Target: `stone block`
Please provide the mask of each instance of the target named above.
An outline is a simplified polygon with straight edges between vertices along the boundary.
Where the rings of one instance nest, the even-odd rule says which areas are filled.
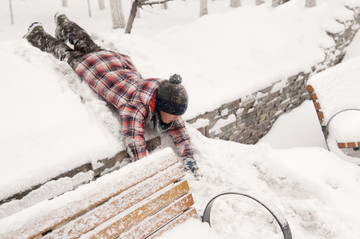
[[[271,101],[279,97],[281,93],[280,94],[280,90],[276,91],[270,94],[268,100],[269,101]]]
[[[220,128],[221,132],[233,132],[233,130],[236,130],[236,122],[233,122],[229,124]]]
[[[292,76],[287,79],[287,82],[290,84],[294,83],[299,77],[300,73],[299,74]]]
[[[241,133],[242,132],[245,130],[245,123],[242,122],[238,120],[236,125],[237,131]]]
[[[267,110],[265,111],[268,112],[275,107],[276,101],[270,101],[272,102],[268,102],[265,106]]]
[[[273,85],[272,85],[270,86],[269,86],[263,89],[262,89],[258,91],[264,94],[268,93],[269,95],[273,87]]]
[[[208,131],[205,129],[209,127],[202,127],[196,130],[200,131],[199,132],[205,136],[208,136],[208,132],[207,134]]]
[[[258,123],[262,123],[263,122],[267,119],[268,115],[267,113],[263,113],[262,115],[261,113]]]
[[[97,163],[103,164],[102,165],[102,166],[98,168],[94,169],[94,177],[96,178],[104,174],[104,173],[108,173],[113,171],[117,169],[118,168],[114,168],[123,161],[123,159],[128,157],[128,156],[125,150],[120,152],[113,157],[109,159],[106,159],[97,161]]]
[[[290,104],[289,100],[288,102],[285,102],[279,105],[279,109],[285,112],[287,108]]]
[[[233,114],[239,109],[240,105],[240,99],[237,100],[235,100],[231,102],[224,104],[220,107],[219,112],[223,112],[222,111],[227,109],[228,110],[228,114],[226,115]]]
[[[159,136],[156,137],[146,141],[146,147],[149,152],[151,152],[161,145],[161,137]]]
[[[264,103],[271,101],[269,100],[270,96],[268,95],[266,95],[258,99],[259,104],[266,104]]]
[[[271,110],[270,109],[269,116],[269,117],[273,117],[277,112],[278,110],[279,109],[275,108]]]
[[[241,102],[240,107],[247,108],[249,108],[253,107],[254,104],[256,100],[254,99],[256,98],[249,98],[251,99],[247,99]]]
[[[206,113],[199,116],[198,118],[207,119],[211,122],[214,119],[220,116],[219,109],[215,109],[215,110],[208,112],[206,112]]]

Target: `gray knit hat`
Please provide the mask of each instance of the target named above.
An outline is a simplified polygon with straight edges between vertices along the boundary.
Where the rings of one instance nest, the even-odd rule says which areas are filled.
[[[174,74],[167,80],[163,80],[160,85],[157,91],[155,107],[159,110],[174,115],[183,115],[187,109],[188,101],[188,95],[185,89],[181,83],[182,79],[180,75]]]

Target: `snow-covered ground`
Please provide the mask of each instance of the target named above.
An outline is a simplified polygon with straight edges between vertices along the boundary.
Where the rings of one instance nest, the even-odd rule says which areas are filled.
[[[0,196],[5,197],[34,183],[39,183],[80,164],[111,156],[122,149],[118,123],[103,101],[97,98],[86,85],[79,82],[77,77],[65,63],[60,63],[51,56],[32,47],[21,37],[31,22],[40,20],[50,33],[54,32],[53,14],[61,10],[91,33],[99,45],[130,55],[144,77],[167,77],[176,71],[182,75],[190,96],[189,111],[184,115],[187,119],[270,84],[274,81],[309,68],[324,57],[322,48],[332,46],[333,42],[325,33],[341,30],[342,26],[334,19],[348,19],[351,14],[342,4],[360,5],[357,0],[318,0],[319,6],[312,9],[303,8],[304,0],[294,0],[275,9],[270,7],[270,1],[261,6],[254,6],[255,1],[243,0],[243,8],[229,9],[229,1],[208,1],[210,15],[198,19],[198,0],[192,0],[170,2],[168,11],[157,6],[144,9],[135,24],[131,35],[124,35],[122,30],[112,30],[108,7],[103,11],[97,10],[97,2],[92,0],[92,18],[88,17],[86,1],[69,0],[69,8],[62,8],[60,0],[12,0],[16,24],[11,26],[7,0],[0,3],[0,69],[2,73],[0,93]],[[207,139],[189,125],[189,130],[202,176],[200,181],[195,180],[189,175],[190,185],[200,215],[211,196],[229,189],[248,191],[279,207],[289,222],[294,238],[337,238],[356,239],[360,237],[360,169],[355,165],[345,161],[325,149],[325,145],[318,121],[311,102],[306,101],[296,110],[280,117],[269,134],[256,145],[246,145],[214,139]],[[196,220],[188,222],[163,235],[162,238],[281,238],[281,232],[269,214],[247,200],[230,199],[215,202],[212,222],[214,230]],[[0,233],[20,225],[16,217],[24,219],[21,212],[13,215],[12,220],[0,218]],[[349,58],[360,56],[359,35],[350,49]],[[124,12],[129,12],[129,2],[124,0]]]

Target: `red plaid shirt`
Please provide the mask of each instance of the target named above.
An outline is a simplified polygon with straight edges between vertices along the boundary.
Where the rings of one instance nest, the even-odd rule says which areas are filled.
[[[153,78],[144,80],[133,64],[131,60],[128,56],[110,51],[101,51],[88,54],[74,62],[72,67],[79,76],[90,84],[91,87],[108,102],[115,106],[118,110],[126,148],[128,153],[132,160],[137,160],[146,156],[146,148],[144,136],[144,124],[149,123],[153,115],[153,109],[150,105],[162,80]],[[183,120],[180,116],[173,124],[168,132],[177,148],[181,157],[193,157],[193,151],[187,131]]]

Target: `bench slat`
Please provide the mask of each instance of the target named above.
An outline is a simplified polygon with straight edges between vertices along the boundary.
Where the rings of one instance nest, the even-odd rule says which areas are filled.
[[[91,235],[83,235],[87,238],[114,238],[132,227],[140,222],[168,205],[173,201],[179,198],[189,192],[189,188],[188,184],[186,180],[181,181],[176,183],[165,188],[158,193],[145,200],[143,205],[140,203],[136,205],[136,209],[132,208],[116,216],[110,220],[106,223],[107,225],[100,226],[93,231],[95,232],[90,232]]]
[[[169,222],[175,218],[183,214],[184,211],[192,206],[194,203],[192,195],[188,193],[187,194],[160,211],[137,225],[133,227],[129,230],[121,234],[117,239],[140,239],[144,238],[159,229],[165,224]]]
[[[360,146],[360,142],[338,142],[337,144],[339,148],[359,148]]]
[[[160,236],[165,232],[170,230],[176,226],[186,221],[191,218],[198,218],[195,208],[191,208],[185,212],[178,217],[174,219],[174,220],[167,224],[159,230],[157,231],[153,234],[145,238],[148,239],[152,239],[156,238]]]
[[[90,231],[101,224],[122,212],[169,185],[170,185],[184,176],[183,169],[179,163],[144,181],[113,198],[109,201],[97,207],[83,215],[73,220],[57,230],[53,231],[44,238],[75,238],[81,236],[81,235]]]
[[[23,225],[17,230],[8,232],[0,235],[0,238],[35,238],[52,229],[58,227],[91,210],[123,192],[145,180],[151,178],[170,167],[176,164],[181,165],[172,150],[164,150],[157,153],[155,157],[150,157],[128,165],[126,170],[119,170],[104,176],[88,185],[84,185],[73,191],[65,194],[45,203],[49,209],[48,214],[43,210],[39,216],[33,215],[29,218],[29,222]],[[58,203],[60,202],[67,202],[65,203]],[[182,175],[184,174],[182,170]]]

